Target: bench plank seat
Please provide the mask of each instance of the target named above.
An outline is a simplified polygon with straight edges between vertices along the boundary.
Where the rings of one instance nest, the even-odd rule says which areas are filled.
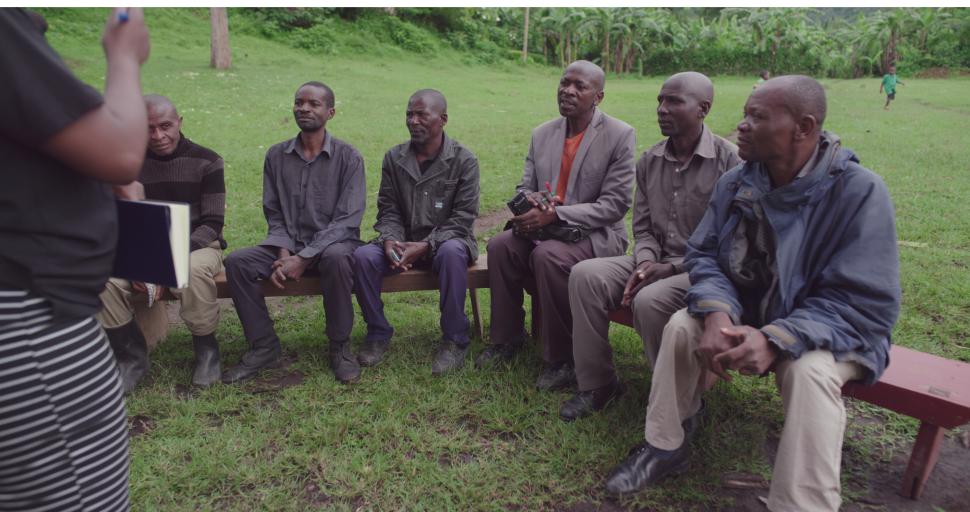
[[[867,402],[919,420],[921,424],[903,480],[901,494],[912,499],[918,499],[938,458],[944,431],[970,423],[970,364],[951,360],[893,344],[890,353],[890,364],[878,382],[869,387],[857,382],[848,382],[842,389],[843,395]],[[633,316],[629,307],[609,312],[610,321],[633,327]]]
[[[412,269],[398,274],[384,277],[382,283],[382,293],[414,291],[435,290],[439,289],[437,277],[429,270],[421,269]],[[475,332],[481,339],[483,334],[483,328],[480,316],[477,289],[482,288],[488,288],[488,272],[486,255],[481,255],[475,263],[468,268],[468,289],[473,312]],[[298,281],[286,281],[284,289],[275,288],[269,280],[263,282],[264,295],[268,297],[303,296],[319,295],[321,291],[319,277],[312,275],[306,275]],[[215,276],[218,298],[231,298],[225,273],[223,272]],[[167,291],[162,300],[173,300],[176,298]]]

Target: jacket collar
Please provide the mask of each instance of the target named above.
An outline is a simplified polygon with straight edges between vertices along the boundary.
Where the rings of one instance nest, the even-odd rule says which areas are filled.
[[[823,131],[820,136],[813,167],[802,177],[784,186],[772,189],[769,174],[762,164],[757,162],[746,162],[735,198],[736,197],[748,203],[762,199],[775,208],[782,209],[801,204],[807,204],[831,186],[834,178],[846,170],[850,162],[858,162],[857,158],[850,150],[842,149],[839,137],[831,132]]]
[[[399,146],[401,148],[395,160],[408,174],[411,178],[417,182],[425,180],[433,177],[449,167],[449,163],[455,156],[455,142],[442,131],[443,142],[438,154],[431,166],[425,173],[422,173],[417,162],[416,155],[410,143],[406,142]]]

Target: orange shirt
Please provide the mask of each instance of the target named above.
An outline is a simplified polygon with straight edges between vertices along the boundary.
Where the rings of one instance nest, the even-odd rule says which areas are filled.
[[[572,164],[585,133],[585,130],[570,138],[566,138],[564,143],[559,177],[557,183],[556,194],[564,203]]]

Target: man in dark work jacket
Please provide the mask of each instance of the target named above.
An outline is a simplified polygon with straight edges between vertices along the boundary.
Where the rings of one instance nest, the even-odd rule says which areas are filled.
[[[359,378],[360,368],[349,348],[348,341],[353,322],[351,295],[353,283],[352,253],[362,243],[359,239],[359,227],[365,208],[366,189],[363,158],[354,147],[332,136],[326,129],[326,124],[335,114],[333,91],[322,82],[306,82],[295,93],[293,113],[301,132],[293,139],[276,144],[267,151],[264,166],[263,210],[268,224],[268,237],[257,246],[235,251],[228,256],[225,263],[230,292],[250,348],[240,363],[223,373],[223,382],[232,383],[252,378],[260,369],[278,364],[281,346],[265,303],[261,280],[269,279],[276,288],[284,289],[287,281],[300,279],[311,268],[319,273],[322,291],[331,367],[340,382],[350,382]]]
[[[429,266],[439,279],[442,340],[432,366],[433,374],[440,375],[462,366],[469,346],[469,324],[464,308],[467,285],[467,266],[477,258],[477,245],[473,232],[473,223],[478,214],[479,198],[479,168],[475,155],[444,133],[443,129],[448,119],[446,98],[437,90],[425,89],[413,93],[407,106],[406,124],[412,138],[386,152],[382,167],[382,178],[378,200],[378,218],[375,228],[380,234],[375,243],[360,247],[355,253],[355,273],[357,298],[368,327],[367,338],[357,358],[361,365],[371,366],[381,362],[394,332],[384,315],[380,292],[383,275],[404,271],[414,265]]]
[[[218,345],[214,335],[219,319],[219,307],[214,277],[222,271],[225,242],[222,238],[225,207],[224,160],[215,152],[191,141],[181,133],[182,119],[173,103],[165,96],[147,95],[145,99],[148,115],[149,145],[139,179],[147,199],[189,203],[191,212],[190,257],[190,275],[188,288],[170,290],[180,301],[180,316],[192,334],[196,360],[191,382],[197,386],[206,387],[218,381],[221,369]],[[124,392],[131,392],[148,371],[148,353],[146,340],[134,318],[133,298],[149,291],[145,284],[111,277],[100,297],[104,308],[96,315],[107,334],[118,365]],[[164,287],[154,287],[155,298],[161,297]]]

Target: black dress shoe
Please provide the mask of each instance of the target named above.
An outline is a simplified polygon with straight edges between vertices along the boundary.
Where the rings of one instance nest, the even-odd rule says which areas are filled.
[[[366,340],[356,356],[360,366],[367,367],[375,366],[383,360],[389,347],[390,339],[386,340]]]
[[[557,365],[548,365],[544,367],[536,382],[536,388],[541,391],[551,391],[566,388],[576,384],[576,379],[574,370],[571,364],[567,363],[562,363]]]
[[[677,450],[661,450],[645,442],[633,448],[625,461],[612,470],[606,482],[606,487],[609,492],[615,494],[621,494],[632,493],[643,489],[661,480],[666,477],[682,473],[687,470],[689,453],[689,444],[686,440]]]
[[[243,355],[240,363],[226,370],[222,375],[222,381],[226,384],[231,384],[245,381],[253,378],[258,374],[260,370],[279,366],[281,348],[277,345],[260,348],[251,349]]]
[[[507,362],[512,360],[522,347],[523,342],[511,342],[513,343],[493,344],[488,345],[482,353],[476,358],[475,365],[477,369],[483,369],[492,367],[501,362]]]
[[[572,421],[589,415],[604,408],[613,401],[619,398],[625,392],[623,385],[615,378],[613,382],[605,386],[592,390],[578,392],[568,400],[562,403],[559,413],[562,420],[567,421]]]
[[[681,423],[684,430],[684,440],[680,447],[674,450],[662,450],[654,447],[645,441],[631,449],[627,458],[623,463],[614,468],[607,480],[607,490],[612,493],[619,494],[635,492],[655,483],[665,477],[682,473],[687,470],[690,443],[700,428],[706,406],[702,400],[701,406],[697,413],[686,419]]]
[[[357,359],[351,351],[349,341],[335,342],[331,340],[329,348],[330,364],[336,379],[345,384],[351,383],[357,380],[361,373],[360,366]]]
[[[440,345],[432,365],[432,375],[439,376],[460,368],[464,365],[465,358],[468,350],[468,345],[461,347],[457,345],[452,341],[447,340],[443,340]]]

